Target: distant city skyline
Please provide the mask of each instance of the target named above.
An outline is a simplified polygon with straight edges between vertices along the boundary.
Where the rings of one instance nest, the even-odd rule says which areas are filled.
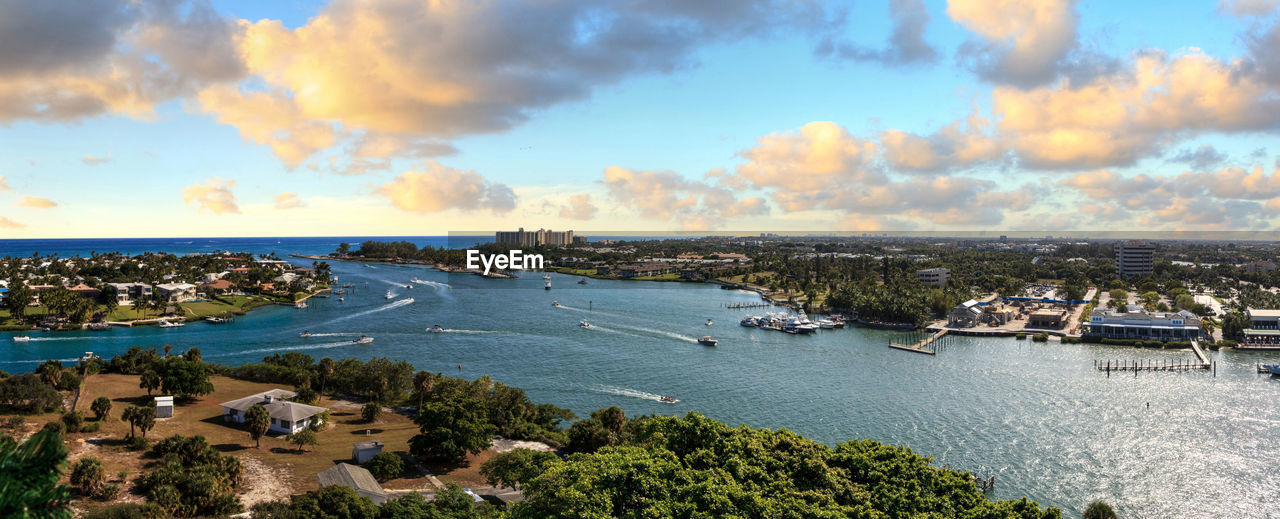
[[[1220,237],[1225,230],[1268,237],[1280,221],[1280,57],[1280,1],[1212,0],[1169,3],[1121,3],[1092,0],[962,0],[625,2],[618,4],[573,0],[498,3],[347,0],[290,2],[51,0],[0,4],[0,239],[195,236],[398,236],[524,228],[582,229],[585,236],[655,233],[828,233],[959,236],[969,233],[1068,235],[1109,231],[1140,239],[1175,230]]]

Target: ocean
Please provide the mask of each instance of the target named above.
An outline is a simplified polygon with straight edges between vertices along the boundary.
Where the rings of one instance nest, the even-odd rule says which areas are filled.
[[[137,345],[147,348],[201,349],[206,360],[231,365],[255,361],[277,352],[298,351],[312,356],[405,359],[421,369],[470,378],[485,375],[526,390],[533,401],[552,403],[582,415],[615,404],[631,415],[698,412],[729,423],[791,430],[830,444],[861,437],[907,446],[947,467],[995,473],[994,499],[1026,497],[1064,509],[1073,518],[1093,499],[1106,499],[1125,517],[1270,517],[1280,506],[1280,380],[1254,373],[1255,362],[1275,360],[1275,353],[1212,352],[1218,372],[1104,374],[1094,370],[1093,361],[1191,359],[1189,352],[1019,341],[1008,338],[955,338],[935,357],[888,349],[898,332],[852,328],[798,336],[739,326],[739,318],[767,310],[731,310],[726,305],[760,301],[757,295],[700,284],[591,280],[552,273],[552,291],[544,290],[540,273],[523,273],[519,279],[489,279],[416,267],[334,262],[334,274],[353,287],[341,303],[338,298],[312,299],[307,309],[278,306],[257,309],[227,325],[192,323],[182,328],[116,328],[106,332],[0,333],[0,370],[29,372],[43,359],[73,360],[88,350],[107,358]],[[367,238],[216,238],[161,240],[0,240],[0,254],[168,251],[177,253],[248,250],[260,254],[326,254],[343,241],[357,243]],[[447,244],[443,237],[405,237],[416,244]],[[717,347],[700,346],[696,340],[705,334],[720,340]],[[363,334],[376,339],[366,346],[350,343]],[[10,342],[14,335],[32,335],[31,343]],[[664,394],[680,399],[675,405],[658,402]],[[425,332],[438,323],[447,333]]]

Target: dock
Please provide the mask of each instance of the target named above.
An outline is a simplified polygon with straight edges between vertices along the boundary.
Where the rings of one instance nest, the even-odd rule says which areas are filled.
[[[1129,361],[1125,360],[1100,362],[1095,360],[1094,365],[1097,370],[1106,372],[1109,377],[1112,371],[1120,372],[1132,372],[1136,375],[1139,371],[1172,371],[1181,372],[1197,370],[1211,370],[1216,377],[1216,363],[1210,360],[1207,354],[1197,341],[1191,341],[1192,351],[1195,357],[1194,361],[1179,359],[1174,361],[1149,359]]]
[[[729,304],[724,308],[733,309],[763,308],[778,306],[771,303],[765,302],[759,303],[747,303]]]
[[[1193,351],[1201,364],[1206,366],[1210,364],[1210,361],[1207,355],[1196,340],[1192,340],[1190,343]]]
[[[888,345],[890,348],[895,349],[930,355],[936,355],[937,351],[936,348],[931,349],[928,347],[947,334],[948,330],[943,329],[910,345],[890,342]]]

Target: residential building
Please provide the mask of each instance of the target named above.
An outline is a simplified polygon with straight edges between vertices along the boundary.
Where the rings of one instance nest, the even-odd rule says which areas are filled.
[[[644,263],[642,264],[631,264],[618,266],[617,269],[618,276],[622,278],[629,278],[655,276],[668,274],[678,271],[670,265],[663,263]]]
[[[948,315],[948,326],[955,327],[972,327],[981,324],[983,313],[982,308],[976,300],[971,299],[956,306]]]
[[[317,474],[319,488],[323,488],[336,485],[351,488],[361,496],[369,498],[376,504],[380,505],[388,499],[388,494],[378,483],[369,471],[361,467],[345,463],[340,463]]]
[[[77,294],[87,299],[95,300],[100,296],[101,292],[99,289],[89,286],[84,283],[80,283],[70,287],[68,287],[68,290]]]
[[[1128,312],[1122,312],[1104,309],[1096,309],[1090,315],[1084,335],[1088,337],[1172,341],[1186,341],[1199,339],[1201,335],[1201,319],[1194,314],[1184,311],[1173,313],[1154,313],[1142,311],[1136,308],[1130,308]]]
[[[362,464],[374,456],[381,453],[384,447],[383,442],[376,440],[360,442],[353,443],[352,458],[356,464]]]
[[[1149,275],[1153,273],[1154,245],[1148,242],[1134,241],[1125,241],[1114,246],[1115,257],[1117,266],[1117,275],[1122,278],[1138,275]]]
[[[517,245],[530,247],[537,246],[566,246],[574,243],[575,238],[572,230],[559,232],[543,229],[535,231],[525,231],[522,227],[515,231],[499,231],[495,233],[495,242],[499,244]]]
[[[287,399],[296,397],[296,392],[280,389],[274,389],[220,404],[224,409],[224,421],[239,423],[244,423],[245,412],[255,405],[261,405],[267,409],[271,419],[269,430],[285,434],[297,432],[310,426],[319,414],[327,410],[326,408],[288,401]]]
[[[945,288],[950,273],[949,269],[940,267],[921,270],[917,270],[915,274],[919,282],[924,285],[936,288]]]
[[[196,286],[188,283],[165,283],[155,286],[158,292],[167,302],[178,302],[190,300],[195,298],[195,294]]]
[[[1251,261],[1240,266],[1245,272],[1254,273],[1269,273],[1276,270],[1277,266],[1274,262],[1266,261]]]
[[[142,283],[109,283],[108,285],[118,304],[122,306],[131,305],[137,300],[146,300],[151,298],[153,290],[150,285]]]

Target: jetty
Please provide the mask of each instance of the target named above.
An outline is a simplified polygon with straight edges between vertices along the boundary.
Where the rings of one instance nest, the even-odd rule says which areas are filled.
[[[928,347],[946,335],[949,331],[944,329],[937,332],[910,345],[890,342],[888,347],[895,349],[930,355],[936,355],[937,349]]]

